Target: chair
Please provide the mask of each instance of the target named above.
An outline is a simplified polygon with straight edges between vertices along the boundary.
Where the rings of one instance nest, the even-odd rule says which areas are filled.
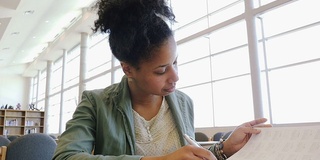
[[[58,138],[54,135],[50,134],[48,135],[55,140]]]
[[[6,146],[12,142],[7,138],[3,136],[0,136],[0,146]]]
[[[3,136],[0,136],[0,160],[5,160],[6,157],[7,145],[9,145],[11,142],[9,139]]]
[[[218,132],[214,134],[212,140],[215,141],[220,141],[221,137],[222,138],[224,134],[224,132]]]
[[[205,134],[201,132],[195,132],[195,140],[198,141],[209,141],[209,137]]]
[[[230,132],[219,132],[215,133],[212,139],[214,140],[212,141],[220,141],[220,139],[226,140],[230,135],[232,132],[233,131],[228,131]]]
[[[49,135],[42,133],[31,133],[33,134],[29,134],[19,137],[10,143],[7,147],[6,156],[6,160],[51,160],[55,151],[57,144]]]
[[[0,160],[6,160],[6,156],[7,146],[1,146],[0,149]]]
[[[12,136],[8,136],[8,138],[11,142],[12,141],[19,137],[18,135],[10,135]]]
[[[226,140],[227,139],[228,139],[230,135],[232,132],[233,131],[228,131],[230,132],[226,132],[223,136],[222,139]]]

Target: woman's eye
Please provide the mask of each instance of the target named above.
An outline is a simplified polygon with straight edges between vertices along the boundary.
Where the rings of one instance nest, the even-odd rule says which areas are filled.
[[[160,70],[155,73],[159,75],[160,75],[164,74],[166,70],[164,69],[162,70],[160,72]]]
[[[179,63],[176,61],[174,61],[173,65],[177,65]]]

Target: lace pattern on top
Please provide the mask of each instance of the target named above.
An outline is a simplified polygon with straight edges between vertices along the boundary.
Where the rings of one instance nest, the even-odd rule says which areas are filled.
[[[134,121],[136,141],[136,154],[146,156],[158,156],[167,154],[171,153],[181,147],[179,139],[178,131],[177,131],[175,123],[168,105],[164,97],[162,104],[158,114],[149,121],[146,120],[142,117],[135,111],[133,109],[134,115]]]

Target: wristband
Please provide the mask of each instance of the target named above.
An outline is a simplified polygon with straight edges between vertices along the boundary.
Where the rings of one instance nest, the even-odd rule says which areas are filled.
[[[210,147],[209,150],[215,155],[218,160],[226,160],[228,157],[224,154],[223,149],[224,145],[223,144],[224,140],[222,139],[218,142],[220,143],[217,143]]]

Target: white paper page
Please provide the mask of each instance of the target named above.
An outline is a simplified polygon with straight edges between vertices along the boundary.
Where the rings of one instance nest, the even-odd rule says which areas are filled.
[[[305,126],[301,127],[280,127],[258,128],[262,130],[260,134],[252,136],[248,142],[243,148],[228,159],[229,160],[320,160],[320,126]]]

